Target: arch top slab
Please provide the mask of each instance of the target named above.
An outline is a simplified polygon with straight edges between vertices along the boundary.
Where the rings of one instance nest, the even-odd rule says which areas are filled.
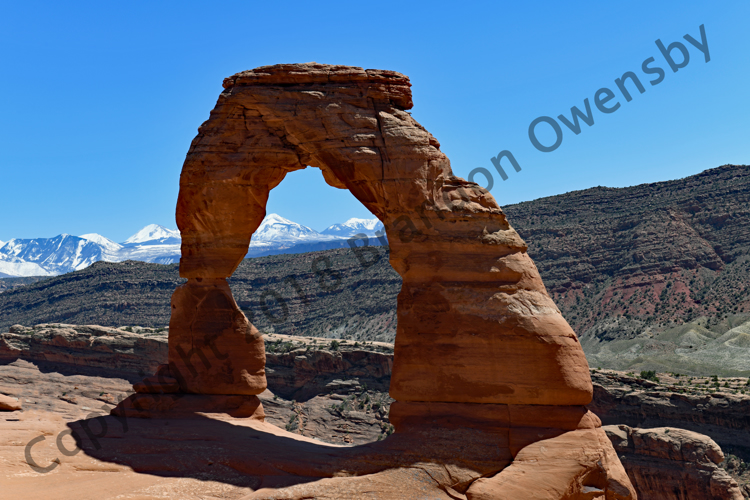
[[[547,293],[524,242],[508,222],[493,196],[476,184],[454,176],[448,158],[440,149],[440,143],[406,111],[413,106],[408,77],[395,72],[311,63],[262,67],[227,78],[218,102],[191,145],[181,175],[176,219],[183,238],[180,274],[192,283],[196,278],[219,280],[231,275],[246,254],[251,236],[264,219],[269,192],[290,172],[310,166],[320,168],[328,184],[347,189],[384,223],[389,241],[391,264],[404,280],[398,299],[398,320],[391,395],[403,402],[483,403],[534,405],[585,405],[591,401],[592,387],[585,358],[576,336]]]

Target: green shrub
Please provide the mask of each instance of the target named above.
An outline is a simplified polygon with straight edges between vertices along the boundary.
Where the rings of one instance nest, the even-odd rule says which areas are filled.
[[[656,376],[656,372],[653,370],[648,370],[646,371],[641,371],[640,374],[640,378],[643,379],[652,381],[658,383],[660,379]]]

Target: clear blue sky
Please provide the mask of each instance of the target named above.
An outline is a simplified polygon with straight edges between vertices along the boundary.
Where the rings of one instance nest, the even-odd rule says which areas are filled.
[[[689,6],[684,2],[563,3],[459,2],[163,2],[28,2],[4,2],[0,25],[0,215],[0,240],[97,232],[120,242],[149,222],[173,227],[179,174],[189,144],[215,104],[224,77],[262,65],[309,61],[396,70],[412,78],[414,101],[413,116],[438,138],[457,175],[466,177],[475,166],[494,170],[489,159],[505,148],[511,150],[523,167],[520,173],[507,168],[509,177],[504,183],[495,172],[494,197],[503,205],[600,185],[617,187],[684,177],[725,163],[750,163],[749,119],[750,39],[747,35],[750,1]],[[349,217],[372,217],[349,193],[326,186],[318,169],[292,173],[272,194],[268,210],[318,230]],[[533,147],[527,133],[530,122],[540,116],[570,115],[571,105],[583,109],[584,97],[590,101],[596,123],[576,136],[563,126],[563,142],[556,151],[544,154]],[[636,73],[647,89],[638,94],[610,115],[594,108],[594,92],[603,86],[617,91],[614,80],[630,69]],[[658,38],[667,45],[678,40],[689,49],[690,64],[673,74],[654,43]],[[667,73],[662,83],[652,87],[640,67],[651,56]],[[705,24],[711,62],[682,37],[687,33],[700,41],[699,25]]]

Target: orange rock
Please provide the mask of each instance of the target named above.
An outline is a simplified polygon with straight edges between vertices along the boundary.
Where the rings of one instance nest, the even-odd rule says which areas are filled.
[[[22,409],[22,405],[21,401],[15,398],[8,396],[0,394],[0,411],[16,411]]]
[[[632,428],[625,425],[603,427],[618,454],[640,499],[679,500],[685,499],[716,500],[742,500],[744,497],[736,481],[723,469],[718,466],[725,459],[722,450],[709,436],[683,429],[668,427],[645,429]]]
[[[172,298],[172,313],[169,336],[169,360],[170,376],[177,380],[182,392],[205,394],[235,394],[256,395],[266,390],[264,342],[261,335],[249,322],[235,302],[225,279],[198,279],[190,280],[175,291]]]
[[[287,172],[311,166],[320,168],[328,184],[348,190],[385,224],[391,252],[390,262],[403,278],[403,287],[398,299],[398,321],[391,395],[400,401],[559,405],[585,405],[591,401],[592,387],[584,354],[574,333],[548,295],[537,270],[526,252],[526,245],[511,226],[492,195],[478,185],[454,176],[438,141],[405,111],[412,106],[408,78],[395,72],[311,63],[299,65],[278,65],[242,72],[226,80],[217,104],[191,145],[182,171],[176,219],[182,235],[181,276],[188,278],[228,278],[246,254],[251,235],[264,218],[269,191],[282,181]]]
[[[493,477],[477,479],[466,492],[467,500],[614,500],[637,499],[636,494],[616,454],[603,430],[598,428],[570,431],[553,438],[537,441],[520,451],[512,464]]]
[[[238,418],[250,418],[261,421],[266,417],[262,404],[257,396],[239,395],[208,395],[186,394],[144,394],[138,393],[131,395],[120,403],[111,413],[116,416],[130,418],[194,418],[197,413],[222,413]]]
[[[577,337],[550,298],[524,244],[489,191],[455,176],[437,140],[405,111],[412,107],[409,78],[395,72],[311,63],[263,67],[228,77],[215,108],[191,144],[181,175],[176,217],[182,236],[181,276],[189,280],[173,294],[169,341],[169,371],[184,393],[256,395],[265,389],[264,354],[261,337],[235,304],[226,281],[246,255],[251,236],[264,219],[269,192],[290,172],[310,166],[320,168],[328,185],[349,190],[386,228],[392,266],[402,277],[390,394],[396,401],[390,409],[397,435],[372,449],[381,451],[358,464],[349,460],[346,467],[357,479],[332,478],[270,494],[274,498],[360,498],[366,492],[383,490],[379,498],[402,498],[430,483],[432,497],[468,498],[635,499],[634,491],[597,417],[585,410],[593,392],[587,363]],[[172,394],[135,394],[127,404],[144,406],[142,413],[170,411]],[[430,464],[409,488],[391,488],[403,465]],[[328,476],[323,465],[314,466],[299,457],[306,475]]]

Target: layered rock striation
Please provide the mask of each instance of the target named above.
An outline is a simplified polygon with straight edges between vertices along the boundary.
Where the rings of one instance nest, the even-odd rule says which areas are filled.
[[[724,448],[741,450],[743,455],[747,455],[750,450],[750,397],[743,393],[747,383],[746,379],[741,379],[742,394],[734,394],[727,388],[713,387],[709,391],[708,378],[705,385],[689,386],[670,384],[663,380],[660,384],[621,372],[607,371],[593,374],[594,386],[594,399],[589,406],[607,425],[626,424],[632,427],[677,427],[708,435]]]

